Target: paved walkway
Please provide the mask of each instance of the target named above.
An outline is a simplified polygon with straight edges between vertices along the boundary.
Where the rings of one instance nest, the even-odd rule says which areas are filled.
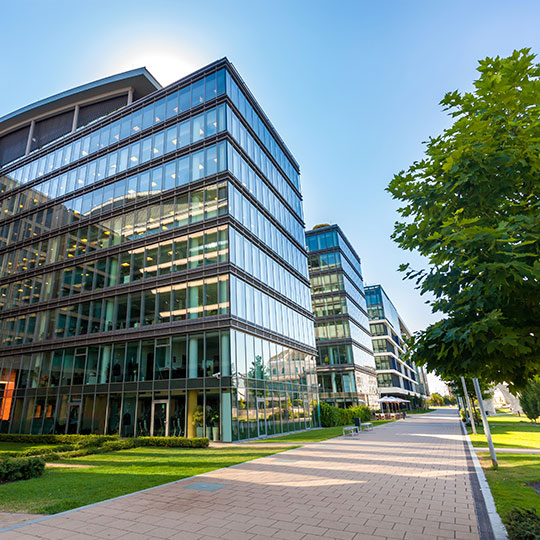
[[[42,514],[31,514],[19,512],[0,512],[0,530],[6,528],[22,523],[35,520],[45,516]]]
[[[400,539],[405,540],[479,539],[478,526],[463,438],[455,411],[441,410],[430,414],[410,416],[406,420],[379,426],[354,438],[339,438],[256,460],[56,516],[0,534],[0,540],[122,538],[126,540],[143,540],[156,538],[205,540],[224,538],[233,540],[264,539],[304,540],[322,538],[365,540]]]

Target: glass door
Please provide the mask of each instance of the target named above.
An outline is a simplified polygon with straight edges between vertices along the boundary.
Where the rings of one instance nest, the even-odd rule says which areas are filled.
[[[151,424],[151,436],[168,436],[169,428],[169,424],[168,420],[169,416],[169,400],[160,400],[158,401],[153,401]]]
[[[69,413],[67,423],[67,434],[77,434],[79,430],[80,413],[81,405],[80,403],[71,403],[69,409]]]

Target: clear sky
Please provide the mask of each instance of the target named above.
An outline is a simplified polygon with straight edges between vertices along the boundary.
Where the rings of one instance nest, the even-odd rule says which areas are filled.
[[[234,63],[301,166],[306,224],[308,228],[319,223],[338,223],[362,258],[365,283],[381,283],[412,330],[420,330],[436,319],[410,282],[403,282],[396,268],[404,261],[423,264],[417,256],[400,251],[390,239],[397,206],[384,189],[394,174],[423,156],[422,141],[441,132],[450,123],[438,104],[446,91],[471,89],[478,58],[510,54],[514,48],[531,47],[536,54],[540,52],[540,4],[539,0],[439,1],[280,1],[138,1],[21,0],[1,3],[3,53],[1,57],[0,116],[40,99],[87,82],[145,65],[164,86],[225,55]]]

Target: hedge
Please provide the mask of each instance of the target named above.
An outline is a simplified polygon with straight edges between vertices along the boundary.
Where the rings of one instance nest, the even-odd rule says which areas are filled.
[[[196,438],[174,437],[139,437],[132,440],[135,442],[135,446],[171,447],[200,448],[207,448],[209,445],[209,438]]]
[[[47,444],[68,444],[73,445],[77,444],[81,446],[100,446],[103,442],[113,440],[119,440],[119,435],[61,435],[45,434],[41,435],[21,434],[0,434],[0,442],[17,442],[22,443]]]
[[[347,409],[344,409],[335,407],[323,402],[320,404],[321,412],[321,423],[322,427],[330,427],[342,425],[350,425],[354,424],[354,419],[359,417],[362,422],[368,422],[371,417],[371,412],[369,408],[365,406],[358,406]]]
[[[61,445],[52,447],[50,446],[36,446],[16,453],[17,456],[25,457],[30,456],[38,456],[67,451],[74,450],[76,445]]]
[[[45,465],[45,461],[39,457],[18,457],[16,458],[6,458],[0,460],[0,484],[13,481],[22,480],[38,477],[43,475]]]

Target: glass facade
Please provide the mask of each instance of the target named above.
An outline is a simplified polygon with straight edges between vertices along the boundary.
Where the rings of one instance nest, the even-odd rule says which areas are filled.
[[[315,318],[315,334],[318,352],[317,367],[318,380],[321,399],[333,405],[343,407],[360,404],[376,407],[378,395],[374,361],[360,260],[337,225],[318,227],[306,233],[306,241],[308,253],[312,298],[312,307]]]
[[[365,287],[366,298],[376,364],[378,383],[383,395],[399,397],[407,399],[408,396],[415,395],[422,398],[427,398],[429,394],[425,369],[404,358],[407,349],[406,340],[410,337],[410,333],[393,304],[380,285]]]
[[[228,60],[221,60],[177,82],[72,131],[0,168],[0,431],[16,433],[117,433],[123,436],[152,435],[207,436],[215,440],[232,441],[318,426],[315,334],[311,306],[298,165]]]

